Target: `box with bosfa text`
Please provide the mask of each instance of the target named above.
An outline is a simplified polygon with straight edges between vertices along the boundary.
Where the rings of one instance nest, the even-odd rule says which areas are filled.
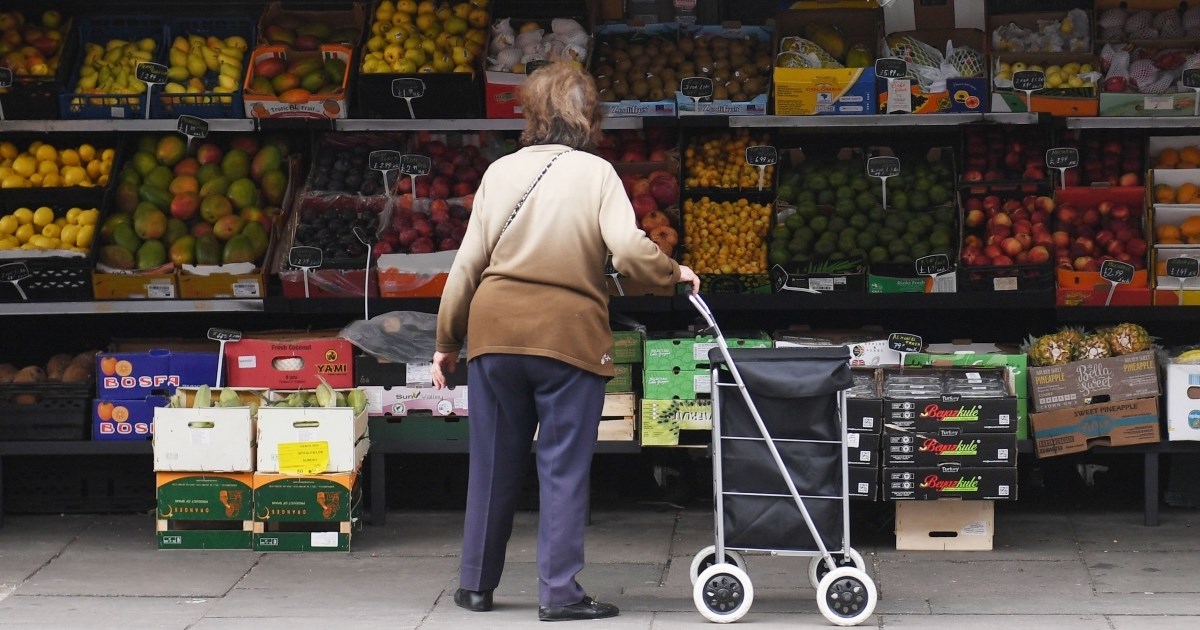
[[[1031,419],[1037,456],[1041,458],[1086,451],[1092,446],[1123,446],[1145,443],[1156,443],[1160,441],[1159,414],[1157,397],[1085,406],[1031,414]]]
[[[169,405],[169,400],[164,396],[150,396],[142,399],[124,400],[97,399],[93,403],[92,439],[96,441],[143,441],[150,440],[155,409]]]
[[[171,394],[178,386],[216,385],[218,356],[216,352],[178,352],[165,349],[154,349],[140,352],[116,352],[98,353],[96,357],[97,391],[98,397],[122,399],[134,399],[162,393]]]
[[[225,345],[225,362],[229,385],[235,387],[255,387],[282,390],[314,389],[324,381],[334,389],[354,388],[353,369],[353,347],[350,342],[332,335],[327,336],[283,334],[242,339]]]

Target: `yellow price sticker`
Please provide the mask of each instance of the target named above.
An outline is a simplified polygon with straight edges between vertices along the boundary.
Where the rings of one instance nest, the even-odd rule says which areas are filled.
[[[330,459],[328,441],[306,442],[282,443],[278,445],[279,470],[281,474],[298,475],[324,474],[328,467]]]

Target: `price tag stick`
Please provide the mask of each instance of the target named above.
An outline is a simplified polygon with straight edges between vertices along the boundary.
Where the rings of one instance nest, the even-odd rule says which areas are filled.
[[[1055,167],[1060,173],[1060,190],[1064,190],[1066,188],[1065,183],[1065,174],[1069,167]]]
[[[355,227],[352,232],[356,238],[367,247],[364,280],[364,321],[369,321],[369,296],[370,274],[372,246],[372,242],[360,228]]]
[[[5,119],[2,102],[0,102],[0,121],[6,120]]]
[[[309,279],[310,267],[301,267],[303,280],[305,298],[310,298],[310,288]]]
[[[1132,281],[1135,270],[1132,265],[1118,261],[1112,260],[1105,260],[1101,266],[1101,277],[1110,282],[1110,289],[1106,298],[1105,305],[1110,305],[1118,284],[1126,284]]]
[[[22,301],[28,301],[27,294],[23,290],[20,284],[20,281],[25,278],[18,278],[10,281],[20,296]]]
[[[12,73],[10,69],[6,68],[0,68],[0,88],[7,88],[12,86]],[[5,120],[2,102],[0,102],[0,121]]]
[[[404,97],[410,115],[410,119],[416,120],[415,112],[413,108],[412,101],[413,97]]]
[[[1105,306],[1109,306],[1114,295],[1117,287],[1119,283],[1115,280],[1109,279],[1110,284],[1110,288],[1107,295],[1105,302]]]
[[[239,341],[242,336],[241,332],[232,330],[215,328],[209,328],[208,333],[208,339],[218,341],[219,346],[218,360],[215,383],[217,388],[222,387],[223,361],[225,354],[225,346],[228,341]]]

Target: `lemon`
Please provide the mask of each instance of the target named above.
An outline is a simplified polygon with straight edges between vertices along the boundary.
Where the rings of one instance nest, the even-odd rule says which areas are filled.
[[[57,236],[59,237],[64,244],[71,246],[75,246],[77,241],[78,236],[79,226],[75,225],[68,225],[63,227]],[[42,234],[46,234],[44,230]]]
[[[85,169],[89,178],[94,180],[100,177],[104,172],[103,163],[99,160],[93,160],[88,162]]]
[[[13,160],[19,155],[19,151],[16,146],[11,142],[0,142],[0,159],[7,160]]]
[[[103,161],[111,163],[115,156],[115,150],[111,148],[105,148],[101,154],[101,158]]]
[[[81,162],[87,162],[96,158],[97,154],[95,147],[87,143],[79,145],[77,152]]]
[[[51,223],[46,225],[42,228],[41,233],[44,237],[53,238],[58,238],[62,232],[62,228],[54,223]]]
[[[80,226],[76,239],[76,247],[86,248],[91,247],[94,236],[95,226],[90,224]]]
[[[34,227],[30,222],[22,225],[16,231],[15,235],[20,243],[23,244],[27,243],[34,234]]]
[[[52,145],[46,144],[41,144],[36,150],[34,154],[38,161],[49,161],[57,163],[59,158],[58,151]]]
[[[62,177],[57,173],[44,175],[42,182],[42,187],[47,188],[58,187],[62,186]]]
[[[19,208],[13,212],[12,216],[17,220],[19,225],[24,225],[33,223],[34,212],[28,208]]]
[[[33,214],[32,221],[35,226],[40,229],[48,225],[53,223],[55,219],[53,210],[51,208],[43,206],[38,208]]]
[[[0,236],[6,237],[15,233],[20,224],[14,215],[7,215],[0,218]]]
[[[35,173],[29,177],[29,183],[34,187],[41,187],[44,176],[40,173]]]
[[[67,166],[62,171],[62,181],[64,186],[77,186],[83,184],[87,179],[87,173],[82,167],[76,166]]]
[[[79,217],[83,210],[77,207],[73,207],[68,210],[65,215],[66,221],[70,224],[79,224]]]
[[[80,164],[81,160],[81,155],[74,149],[65,149],[59,154],[59,158],[62,165],[67,166],[76,166]]]
[[[38,249],[53,249],[51,238],[38,234],[36,234],[31,236],[27,243]]]
[[[8,250],[15,249],[19,246],[18,242],[9,237],[0,238],[0,250]]]
[[[97,183],[100,187],[106,186],[109,180],[109,176],[106,172],[98,178]]]
[[[13,172],[23,178],[27,178],[36,172],[38,167],[38,161],[33,155],[23,154],[14,159],[12,166]]]
[[[66,227],[65,226],[69,225],[69,222],[64,215],[63,217],[57,217],[52,223],[60,228]]]
[[[81,211],[78,223],[82,226],[95,226],[98,222],[99,212],[98,208]]]
[[[15,173],[6,177],[2,180],[0,180],[0,188],[29,188],[31,185],[28,179],[27,179]]]

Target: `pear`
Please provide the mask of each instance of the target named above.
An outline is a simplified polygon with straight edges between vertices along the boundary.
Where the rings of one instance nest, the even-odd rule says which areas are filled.
[[[200,54],[194,52],[187,57],[187,67],[189,74],[193,77],[201,77],[207,72],[208,67]]]
[[[175,67],[173,66],[183,67],[186,71],[188,55],[186,51],[182,49],[173,47],[169,53],[169,65]]]
[[[185,81],[190,75],[186,65],[173,65],[168,68],[167,77],[170,81],[176,81],[174,82]]]
[[[212,71],[217,71],[219,68],[219,54],[217,51],[207,47],[201,47],[200,51],[207,68]]]
[[[227,37],[224,42],[227,46],[245,52],[248,48],[247,41],[242,37],[236,35]]]

